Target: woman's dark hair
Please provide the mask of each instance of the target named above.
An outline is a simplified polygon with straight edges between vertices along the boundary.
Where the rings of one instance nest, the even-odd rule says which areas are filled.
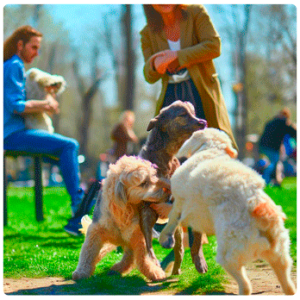
[[[155,32],[160,32],[163,28],[164,25],[163,20],[159,12],[156,11],[151,4],[143,4],[143,7],[147,22],[148,26]],[[177,5],[176,9],[180,9],[182,18],[184,18],[184,20],[187,16],[187,14],[185,10],[186,9],[186,5],[180,4],[181,5]]]

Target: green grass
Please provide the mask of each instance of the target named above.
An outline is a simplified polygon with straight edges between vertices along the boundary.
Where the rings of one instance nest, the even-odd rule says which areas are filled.
[[[5,278],[19,278],[23,277],[34,278],[53,276],[69,279],[77,264],[80,251],[84,237],[72,237],[64,232],[63,228],[70,216],[70,203],[69,198],[64,188],[44,188],[44,210],[45,220],[39,223],[35,220],[34,211],[34,193],[32,188],[18,188],[8,187],[8,225],[4,229],[4,245],[3,262]],[[182,269],[182,275],[172,276],[170,281],[148,285],[146,278],[136,270],[123,277],[115,275],[107,276],[108,271],[113,264],[121,259],[122,254],[114,251],[105,257],[98,265],[94,275],[90,278],[77,283],[60,287],[59,294],[84,294],[137,295],[144,293],[157,291],[164,293],[170,290],[182,295],[216,293],[224,291],[222,283],[226,282],[225,271],[215,262],[216,248],[216,242],[215,237],[209,237],[209,245],[204,245],[204,253],[210,270],[205,274],[198,274],[193,265],[190,256],[189,249],[186,249]],[[289,178],[284,181],[283,188],[267,188],[266,191],[276,203],[282,206],[287,216],[286,227],[290,229],[291,243],[291,254],[296,263],[296,249],[296,178]],[[163,259],[169,252],[154,241],[154,250],[159,260]],[[39,294],[38,290],[28,290],[26,294]]]

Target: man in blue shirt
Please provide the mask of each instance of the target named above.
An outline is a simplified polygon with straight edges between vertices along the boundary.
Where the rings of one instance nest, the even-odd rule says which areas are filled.
[[[274,118],[267,123],[265,127],[262,135],[259,142],[259,146],[260,152],[266,155],[269,159],[270,163],[263,173],[263,177],[268,185],[271,181],[272,174],[276,169],[277,164],[280,158],[280,148],[283,141],[285,135],[288,134],[292,137],[296,138],[296,126],[290,121],[291,113],[288,108],[283,108]],[[280,181],[275,184],[280,186]]]
[[[82,216],[78,210],[84,194],[80,188],[78,156],[79,145],[76,140],[54,133],[39,129],[26,129],[23,115],[43,112],[55,114],[59,112],[59,105],[54,95],[47,94],[45,99],[39,100],[30,99],[26,101],[25,84],[26,79],[25,72],[24,63],[30,64],[38,54],[42,38],[42,34],[30,26],[26,25],[18,28],[12,35],[5,40],[4,45],[4,150],[10,150],[25,151],[33,153],[42,153],[58,159],[60,168],[67,190],[71,197],[71,207],[73,215],[80,216],[76,219],[72,218],[64,229],[72,235],[79,235],[80,221]]]

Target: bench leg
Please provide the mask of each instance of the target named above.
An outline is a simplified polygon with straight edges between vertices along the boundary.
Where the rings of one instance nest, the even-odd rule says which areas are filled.
[[[34,158],[35,176],[35,201],[36,219],[37,221],[41,221],[44,219],[43,214],[43,195],[42,176],[42,167],[41,169],[42,162],[42,158],[40,157],[36,157]]]
[[[6,174],[5,159],[5,155],[3,158],[3,222],[5,227],[7,224],[7,198],[6,194],[7,190],[7,181]]]

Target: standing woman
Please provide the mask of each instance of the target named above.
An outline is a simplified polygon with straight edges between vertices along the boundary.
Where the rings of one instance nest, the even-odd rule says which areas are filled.
[[[220,129],[226,132],[231,138],[235,147],[237,148],[233,135],[227,111],[221,90],[220,85],[213,61],[213,59],[219,56],[221,51],[221,43],[220,38],[214,27],[206,10],[203,5],[143,5],[147,21],[147,24],[141,32],[141,44],[145,62],[144,69],[144,75],[147,82],[154,83],[162,78],[162,89],[156,107],[156,116],[161,108],[167,106],[177,100],[190,101],[195,107],[197,117],[206,119],[208,123],[208,127],[212,127]]]
[[[213,59],[219,56],[221,52],[221,41],[204,6],[200,5],[143,5],[147,24],[141,32],[141,44],[145,62],[144,69],[144,75],[147,82],[151,84],[162,79],[162,89],[156,107],[156,116],[161,108],[169,105],[176,100],[189,101],[194,105],[197,117],[206,119],[208,126],[220,129],[226,132],[232,140],[234,147],[237,148],[233,135],[227,111],[221,90]],[[202,234],[193,232],[191,252],[193,261],[199,273],[204,273],[208,270],[201,246]]]

